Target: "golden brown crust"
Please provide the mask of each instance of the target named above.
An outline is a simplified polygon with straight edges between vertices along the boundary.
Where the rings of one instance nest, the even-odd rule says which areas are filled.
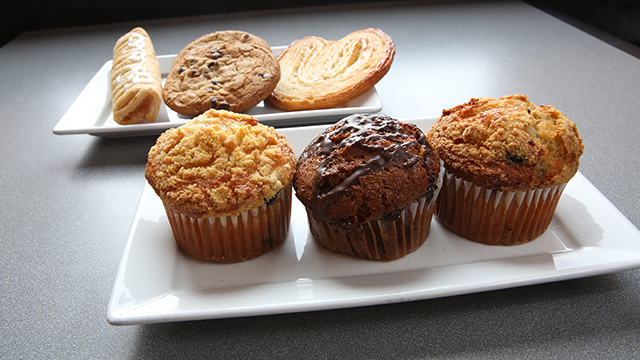
[[[111,91],[113,119],[117,123],[123,125],[136,123],[142,120],[149,122],[155,121],[162,102],[162,95],[161,74],[153,45],[149,36],[144,29],[138,27],[119,38],[113,50],[113,60],[111,74]]]
[[[199,38],[186,47],[188,49],[193,46],[197,46],[198,43],[223,42],[227,43],[230,42],[236,42],[244,44],[249,44],[261,47],[266,50],[270,50],[269,44],[263,39],[255,35],[239,30],[228,30],[224,31],[218,31],[204,35]]]
[[[292,181],[295,171],[295,155],[289,143],[274,129],[258,123],[252,116],[220,110],[210,110],[179,127],[171,129],[161,135],[149,153],[145,174],[148,181],[165,204],[188,216],[201,217],[237,215],[241,212],[254,209],[272,198]]]
[[[432,127],[427,135],[432,146],[437,150],[447,169],[460,178],[471,181],[477,185],[502,190],[524,190],[543,187],[548,187],[568,182],[577,172],[584,146],[574,123],[568,120],[564,114],[552,106],[537,106],[529,101],[527,96],[518,94],[499,98],[473,98],[468,102],[450,109],[445,109],[441,118]]]
[[[268,97],[280,79],[280,70],[279,63],[266,41],[254,35],[245,32],[229,30],[216,32],[202,36],[189,44],[177,55],[167,76],[162,94],[165,104],[181,115],[196,116],[210,109],[216,109],[243,112],[255,106]]]
[[[395,55],[395,46],[391,38],[380,29],[366,29],[354,32],[337,41],[328,41],[319,37],[311,36],[295,41],[278,55],[281,69],[281,80],[268,98],[274,105],[285,110],[304,110],[329,108],[345,102],[369,90],[389,71]]]

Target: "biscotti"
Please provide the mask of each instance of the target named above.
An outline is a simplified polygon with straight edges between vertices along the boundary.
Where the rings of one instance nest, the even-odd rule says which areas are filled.
[[[436,218],[445,226],[462,237],[481,243],[495,245],[515,245],[528,242],[540,236],[549,226],[561,195],[568,181],[576,174],[584,147],[575,124],[553,106],[535,105],[524,95],[519,94],[496,98],[474,98],[466,103],[444,111],[441,117],[428,131],[428,139],[443,161],[446,171],[442,190],[437,202]]]
[[[296,195],[306,208],[311,232],[318,243],[326,250],[366,259],[387,261],[401,258],[419,248],[425,241],[430,231],[430,226],[441,179],[441,165],[437,154],[429,145],[423,132],[414,124],[404,123],[385,115],[356,114],[343,119],[320,134],[305,148],[298,161],[294,184]]]
[[[123,125],[136,123],[142,120],[149,122],[155,121],[162,104],[162,86],[159,65],[151,39],[144,29],[137,27],[118,39],[113,50],[113,60],[111,74],[111,92],[113,119],[117,123]]]
[[[188,116],[196,116],[210,109],[226,110],[240,113],[252,108],[268,97],[280,79],[280,67],[267,42],[260,38],[247,32],[230,30],[217,32],[205,35],[193,41],[180,51],[174,60],[163,89],[163,98],[166,105],[177,113]]]
[[[281,70],[281,79],[269,98],[274,105],[285,110],[307,110],[331,108],[347,101],[367,91],[386,75],[392,64],[395,54],[395,45],[390,36],[378,29],[371,28],[354,32],[337,41],[311,36],[295,41],[277,55]]]
[[[210,110],[179,127],[168,130],[161,135],[149,152],[145,175],[148,182],[162,201],[176,241],[185,252],[201,260],[224,262],[246,261],[262,255],[272,250],[286,238],[290,223],[292,191],[291,183],[294,176],[296,159],[291,146],[284,137],[273,128],[260,124],[252,116],[220,110]]]

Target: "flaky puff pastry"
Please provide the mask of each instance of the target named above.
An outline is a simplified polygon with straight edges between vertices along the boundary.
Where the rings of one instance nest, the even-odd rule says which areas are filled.
[[[395,55],[395,46],[391,38],[381,30],[372,28],[354,32],[337,41],[311,36],[295,41],[278,54],[281,71],[281,79],[269,99],[276,106],[285,110],[309,110],[330,108],[345,102],[367,91],[386,75],[390,68]]]
[[[117,123],[123,125],[136,123],[142,120],[149,122],[155,121],[162,102],[162,93],[161,74],[153,45],[149,36],[145,30],[138,27],[119,38],[113,50],[113,61],[111,75],[111,88],[113,120]]]

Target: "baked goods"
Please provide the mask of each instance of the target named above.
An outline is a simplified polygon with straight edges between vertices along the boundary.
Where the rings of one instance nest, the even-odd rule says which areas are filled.
[[[145,177],[163,203],[177,243],[186,253],[203,260],[225,262],[234,262],[252,259],[273,249],[285,239],[289,228],[292,190],[291,185],[295,170],[295,156],[289,142],[274,129],[258,123],[252,116],[220,110],[210,110],[179,127],[170,129],[163,133],[149,152],[145,173]]]
[[[166,105],[179,114],[190,116],[195,116],[209,109],[216,109],[243,112],[255,106],[269,96],[270,92],[274,89],[280,78],[280,67],[267,42],[257,36],[241,31],[221,31],[202,36],[186,46],[175,58],[164,85],[163,98]]]
[[[394,260],[418,249],[427,238],[441,179],[441,166],[438,156],[429,145],[423,132],[415,124],[403,123],[385,115],[354,114],[341,120],[316,137],[304,150],[297,163],[297,172],[294,179],[295,194],[306,208],[311,232],[318,243],[327,250],[370,260]]]
[[[116,123],[123,125],[136,123],[142,120],[149,122],[155,121],[162,102],[162,91],[161,74],[153,45],[149,36],[143,28],[137,27],[118,39],[113,50],[113,58],[111,74],[111,93],[113,118]]]
[[[282,74],[281,79],[269,98],[274,105],[285,110],[306,110],[330,108],[345,102],[367,91],[386,75],[390,68],[395,55],[395,46],[391,38],[381,30],[371,28],[354,32],[337,41],[328,41],[319,37],[311,36],[295,41],[278,54]]]
[[[574,123],[568,120],[564,114],[552,106],[537,106],[529,101],[526,95],[512,95],[499,98],[474,98],[466,103],[444,111],[441,117],[428,132],[429,141],[439,154],[446,169],[443,187],[437,202],[436,216],[443,225],[461,236],[477,242],[495,245],[511,245],[520,244],[533,240],[544,232],[550,223],[565,185],[577,172],[584,146]]]

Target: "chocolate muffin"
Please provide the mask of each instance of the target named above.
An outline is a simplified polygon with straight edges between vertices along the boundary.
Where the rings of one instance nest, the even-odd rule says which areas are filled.
[[[514,245],[528,242],[543,234],[552,220],[559,199],[568,181],[576,174],[584,147],[575,124],[553,106],[535,105],[524,95],[519,94],[496,98],[474,98],[466,103],[444,111],[441,117],[428,132],[429,141],[439,154],[446,168],[442,190],[437,203],[436,217],[446,227],[463,237],[481,243],[495,245]]]
[[[293,184],[297,196],[306,208],[311,232],[318,243],[327,250],[370,260],[392,260],[400,258],[418,249],[427,238],[441,179],[441,167],[439,157],[429,144],[424,133],[414,124],[404,123],[385,115],[354,114],[341,120],[317,136],[305,149],[299,158]]]

